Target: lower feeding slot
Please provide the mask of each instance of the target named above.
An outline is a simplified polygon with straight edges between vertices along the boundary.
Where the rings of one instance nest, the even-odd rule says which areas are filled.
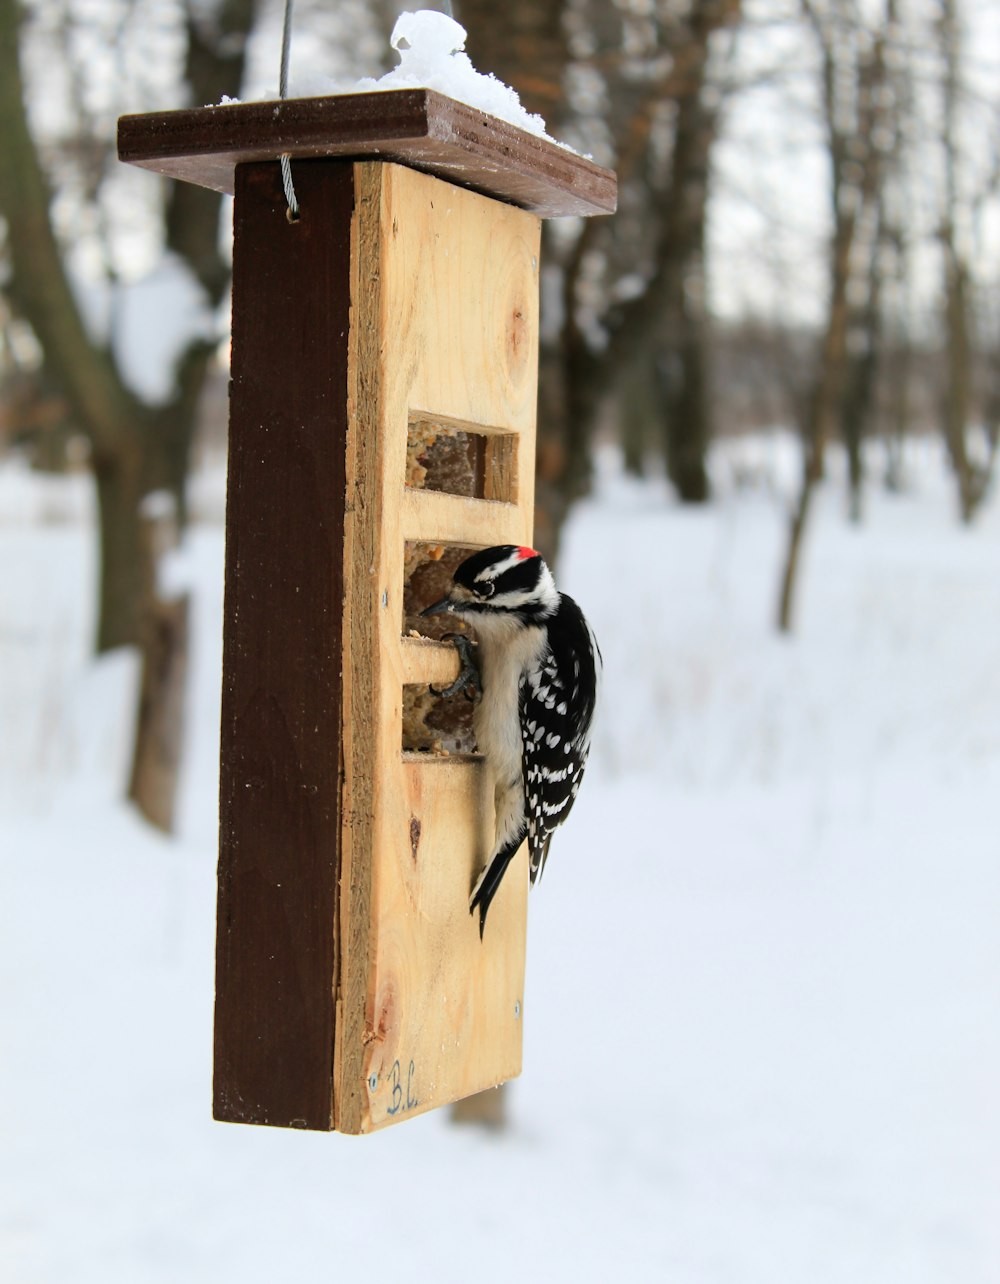
[[[416,752],[440,758],[475,753],[476,745],[472,722],[473,704],[462,692],[448,698],[434,695],[428,684],[408,684],[403,687],[402,720],[402,748],[404,752]]]
[[[450,647],[446,634],[470,635],[464,623],[445,613],[423,618],[420,612],[449,594],[454,570],[473,550],[469,547],[408,541],[404,551],[404,584],[402,633],[404,638],[435,640]],[[448,679],[430,683],[406,683],[403,688],[402,750],[443,757],[476,752],[472,723],[473,703],[462,690],[449,698],[434,693],[448,686]],[[457,655],[453,671],[458,674]]]

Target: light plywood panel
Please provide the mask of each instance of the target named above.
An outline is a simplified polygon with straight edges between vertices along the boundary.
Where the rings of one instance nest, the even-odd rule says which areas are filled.
[[[405,681],[421,680],[421,646],[401,638],[404,541],[432,540],[475,547],[502,542],[531,543],[537,361],[539,220],[533,216],[411,170],[361,162],[355,168],[349,357],[343,686],[344,770],[334,1101],[335,1124],[344,1131],[363,1132],[497,1084],[520,1070],[527,877],[523,855],[518,857],[493,905],[484,942],[468,909],[469,890],[491,847],[493,818],[486,764],[474,758],[421,761],[401,752],[401,691]],[[516,505],[405,489],[407,423],[416,415],[433,416],[495,436],[493,474],[518,479]],[[443,664],[437,649],[426,670],[438,674]]]
[[[466,544],[476,547],[487,546],[491,543],[527,543],[530,532],[530,516],[517,504],[472,498],[431,491],[407,489],[400,498],[400,528],[404,539],[434,541],[449,544]]]

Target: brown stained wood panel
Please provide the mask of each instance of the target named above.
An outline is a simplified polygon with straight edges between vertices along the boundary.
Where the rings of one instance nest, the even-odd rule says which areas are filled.
[[[286,152],[296,159],[342,157],[396,161],[544,216],[611,214],[616,209],[617,185],[615,174],[560,146],[431,90],[414,89],[280,101],[247,103],[122,117],[118,125],[118,152],[120,160],[219,191],[233,193],[235,167],[243,162],[271,160]]]
[[[303,212],[300,222],[288,224],[277,165],[241,165],[236,174],[233,331],[222,726],[214,1109],[218,1119],[328,1129],[333,1123],[335,939],[341,820],[342,615],[347,373],[353,168],[348,162],[308,166],[296,179]]]

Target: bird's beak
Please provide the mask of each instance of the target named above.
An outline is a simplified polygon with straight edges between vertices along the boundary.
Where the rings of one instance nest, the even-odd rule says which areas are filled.
[[[420,617],[422,618],[442,613],[453,612],[456,605],[451,598],[447,596],[427,607],[420,612]]]

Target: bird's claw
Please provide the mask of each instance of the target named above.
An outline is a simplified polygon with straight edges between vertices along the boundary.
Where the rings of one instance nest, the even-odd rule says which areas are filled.
[[[458,677],[446,688],[440,689],[430,685],[429,690],[434,697],[449,698],[462,691],[468,700],[474,700],[477,692],[481,690],[481,676],[475,657],[472,640],[463,634],[449,633],[444,635],[442,640],[451,641],[459,655],[461,667]]]

